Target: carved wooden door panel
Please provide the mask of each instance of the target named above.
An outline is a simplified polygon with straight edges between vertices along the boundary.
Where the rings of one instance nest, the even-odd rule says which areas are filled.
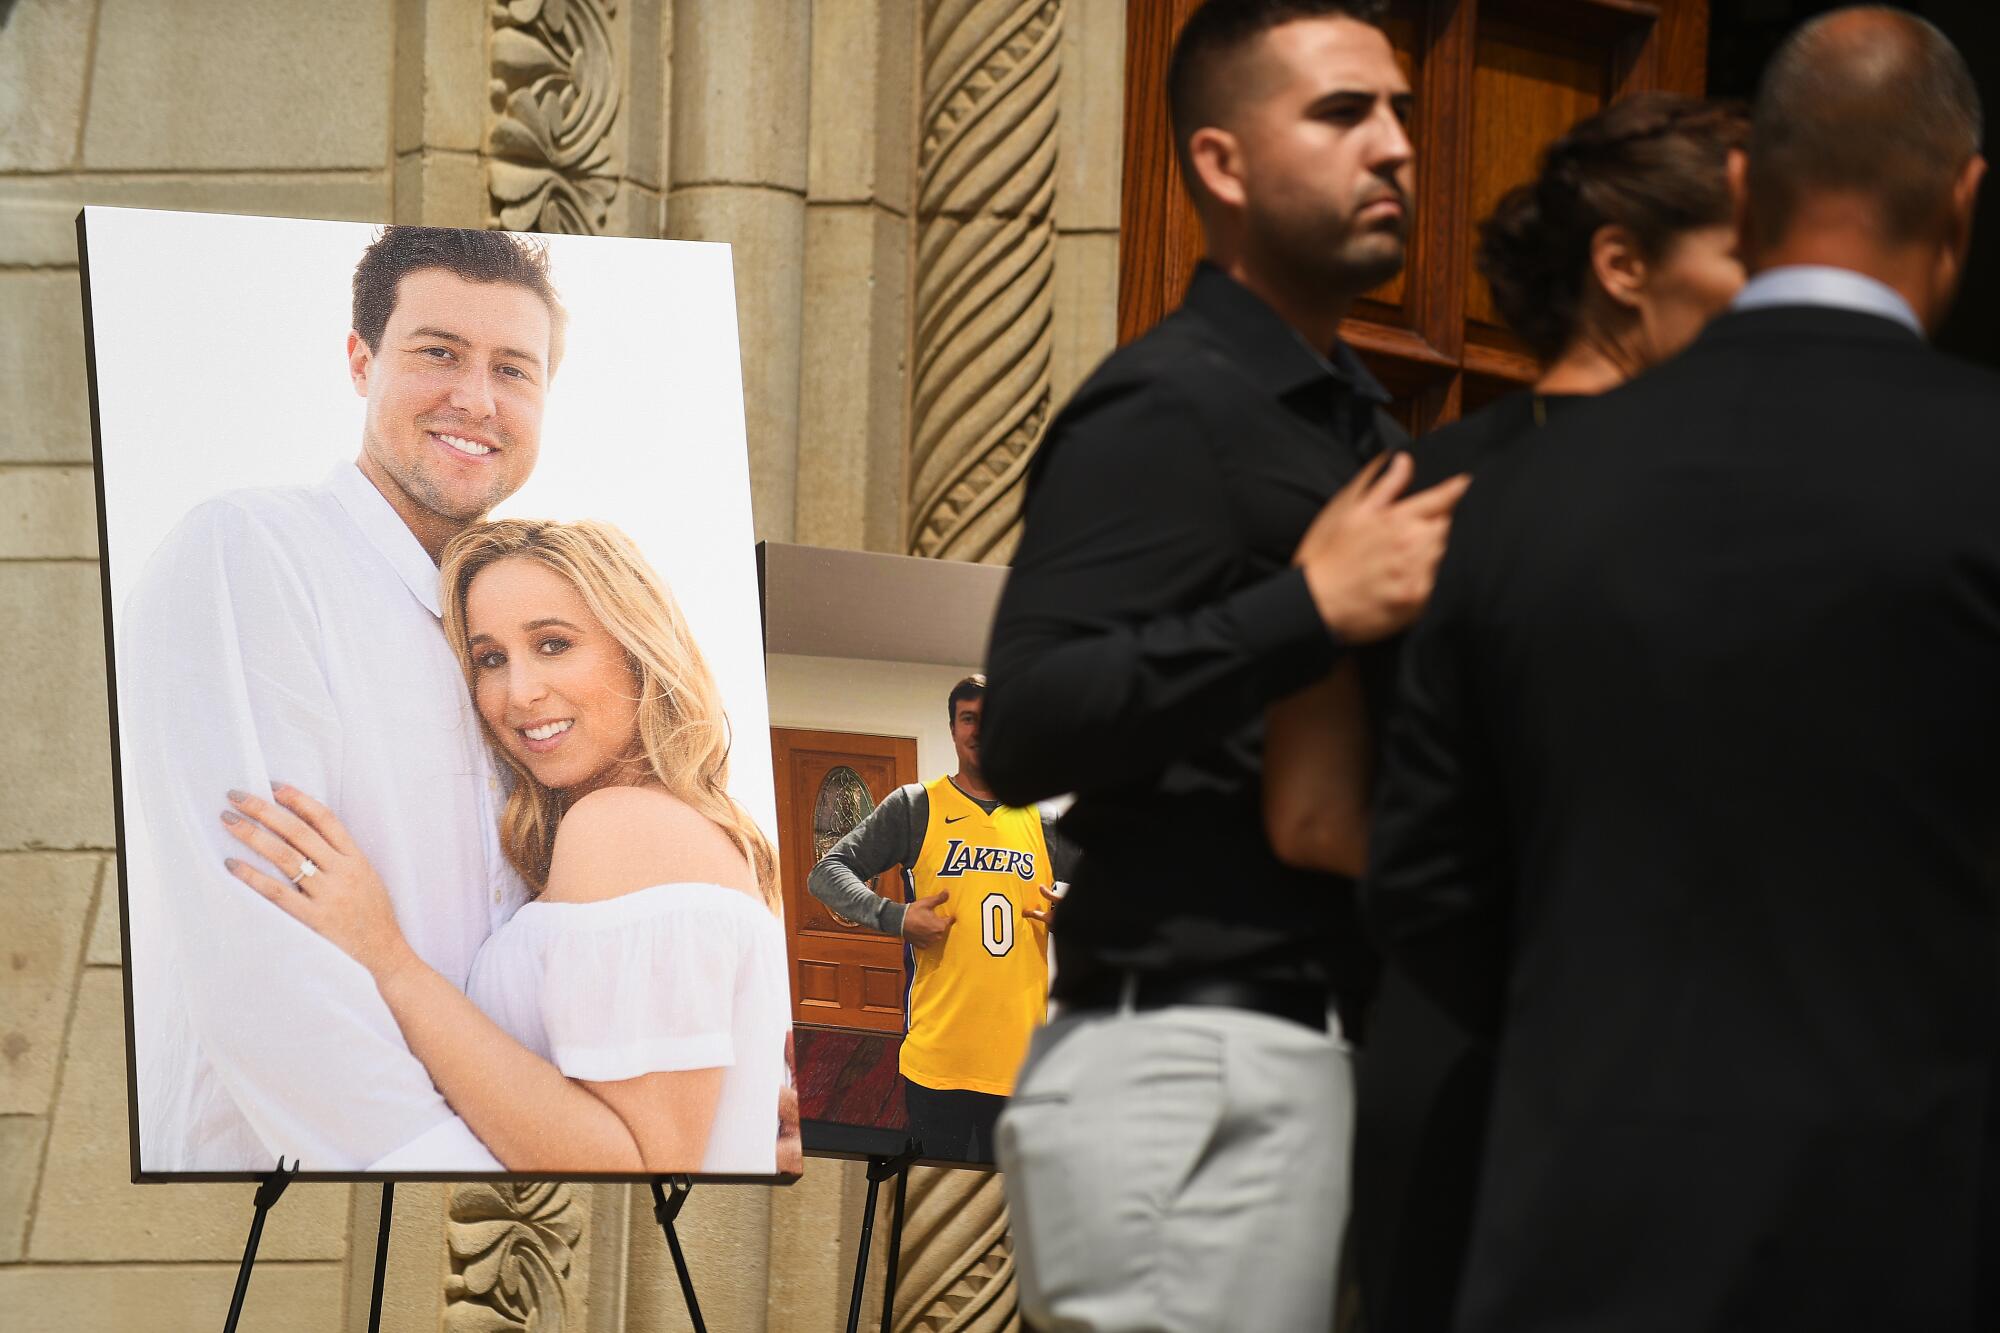
[[[1501,327],[1473,267],[1477,225],[1508,187],[1531,176],[1541,150],[1575,121],[1628,92],[1665,89],[1699,95],[1705,86],[1708,0],[1395,0],[1386,29],[1417,95],[1411,134],[1418,160],[1416,214],[1403,275],[1357,303],[1341,332],[1396,398],[1396,412],[1414,433],[1446,423],[1533,378],[1535,365],[1525,349]],[[1173,37],[1199,0],[1130,0],[1127,11],[1125,157],[1120,242],[1119,338],[1128,341],[1177,305],[1202,247],[1200,227],[1179,181],[1165,105],[1165,77]]]
[[[895,788],[916,779],[915,739],[773,727],[772,737],[779,829],[779,848],[796,1021],[901,1034],[904,1027],[904,962],[902,941],[841,919],[808,893],[807,879],[816,861]],[[872,884],[878,894],[903,899],[902,871],[893,869]]]

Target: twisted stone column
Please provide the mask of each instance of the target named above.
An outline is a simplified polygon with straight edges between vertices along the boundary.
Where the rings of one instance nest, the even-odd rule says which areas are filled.
[[[926,0],[924,25],[912,414],[907,549],[915,555],[1003,562],[1017,540],[1019,492],[1031,451],[1046,426],[1051,407],[1052,283],[1055,256],[1054,205],[1061,0]]]
[[[913,1168],[908,1183],[902,1259],[898,1279],[894,1326],[896,1333],[1012,1333],[1019,1328],[1013,1257],[1000,1176],[994,1172]]]

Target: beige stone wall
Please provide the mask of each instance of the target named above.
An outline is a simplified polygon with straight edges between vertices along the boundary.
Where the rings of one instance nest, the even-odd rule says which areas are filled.
[[[954,51],[1029,51],[1004,26],[1025,15],[1053,81],[1018,124],[1030,143],[980,148],[970,165],[1011,152],[1046,178],[1046,204],[986,210],[1044,230],[1029,338],[1033,388],[1058,402],[1113,341],[1123,4],[1116,0],[1000,5],[944,0],[346,0],[332,5],[259,0],[15,0],[0,27],[0,621],[14,626],[10,724],[0,745],[0,1304],[10,1330],[218,1328],[250,1213],[249,1185],[129,1185],[121,965],[96,525],[73,217],[82,203],[728,240],[735,246],[756,525],[759,536],[887,551],[911,548],[913,370],[928,348],[918,324],[927,232],[960,219],[924,203],[926,115],[984,85]],[[541,1327],[606,1332],[688,1326],[645,1191],[583,1185],[518,1200],[412,1184],[397,1190],[385,1326],[407,1331],[518,1326],[475,1262],[496,1213],[549,1260],[557,1287],[537,1309]],[[711,1327],[777,1333],[837,1328],[844,1317],[865,1187],[859,1165],[817,1162],[793,1189],[698,1187],[680,1221]],[[273,1212],[243,1327],[348,1330],[364,1327],[379,1195],[373,1186],[296,1185]],[[950,1328],[996,1260],[939,1253],[905,1268],[939,1302],[908,1325]],[[1013,323],[965,343],[963,373],[998,382],[993,366]],[[553,59],[575,94],[544,119],[532,85]],[[201,356],[193,337],[162,342],[161,356]],[[866,1323],[880,1303],[880,1245]]]

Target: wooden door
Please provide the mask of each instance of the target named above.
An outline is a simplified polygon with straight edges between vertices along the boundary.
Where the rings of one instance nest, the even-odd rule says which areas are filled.
[[[1341,332],[1396,398],[1396,413],[1415,434],[1452,420],[1533,377],[1534,360],[1500,325],[1473,265],[1477,224],[1508,187],[1532,175],[1541,149],[1578,119],[1626,93],[1658,89],[1700,94],[1705,84],[1707,0],[1402,0],[1392,4],[1387,30],[1418,98],[1411,134],[1418,157],[1416,213],[1404,274],[1358,303]],[[1120,243],[1119,338],[1124,342],[1149,327],[1177,304],[1202,248],[1200,226],[1181,186],[1165,104],[1165,79],[1172,38],[1199,0],[1128,0],[1125,158]]]
[[[772,738],[779,832],[779,849],[795,1021],[900,1034],[904,1029],[904,962],[902,941],[840,918],[807,891],[807,876],[824,853],[895,788],[916,779],[915,739],[773,727]],[[873,882],[877,893],[900,900],[904,897],[901,871],[889,871]]]

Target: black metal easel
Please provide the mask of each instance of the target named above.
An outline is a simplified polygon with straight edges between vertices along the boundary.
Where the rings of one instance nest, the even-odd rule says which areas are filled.
[[[867,1167],[868,1194],[864,1206],[846,1333],[858,1333],[867,1269],[880,1183],[893,1178],[895,1186],[881,1322],[882,1333],[890,1333],[904,1219],[904,1208],[909,1167],[918,1155],[921,1146],[912,1142],[894,1157],[869,1157]]]
[[[686,1175],[654,1179],[651,1183],[655,1216],[663,1230],[674,1264],[694,1333],[706,1333],[706,1327],[699,1308],[689,1269],[674,1226],[675,1219],[684,1205],[692,1187]],[[671,1189],[671,1200],[666,1192]],[[667,1188],[663,1191],[663,1180]]]
[[[281,1196],[300,1166],[296,1161],[290,1169],[286,1168],[281,1155],[275,1171],[262,1178],[254,1197],[254,1212],[223,1333],[235,1333],[249,1285],[251,1274],[267,1213]]]
[[[379,1214],[377,1247],[374,1259],[374,1269],[368,1333],[379,1333],[385,1282],[389,1240],[393,1215],[394,1195],[394,1181],[385,1181],[382,1185]]]
[[[287,1169],[281,1156],[276,1170],[262,1178],[253,1200],[254,1212],[223,1333],[235,1333],[246,1296],[266,1216],[300,1169],[297,1161]],[[382,1186],[377,1246],[375,1257],[368,1333],[379,1333],[386,1274],[386,1264],[393,1212],[394,1183],[385,1181]]]
[[[657,1177],[651,1182],[655,1216],[664,1232],[695,1333],[706,1333],[687,1261],[673,1224],[693,1187],[687,1176]],[[297,1161],[288,1169],[280,1158],[277,1170],[263,1177],[254,1197],[254,1213],[223,1333],[236,1333],[267,1214],[300,1169]],[[382,1189],[368,1329],[368,1333],[379,1333],[385,1286],[388,1248],[393,1216],[394,1182],[384,1181]],[[901,1235],[902,1186],[898,1178],[896,1235]],[[872,1225],[873,1189],[871,1185],[868,1220]],[[864,1228],[863,1253],[865,1263],[867,1233]],[[891,1255],[891,1283],[894,1279],[894,1259]]]

